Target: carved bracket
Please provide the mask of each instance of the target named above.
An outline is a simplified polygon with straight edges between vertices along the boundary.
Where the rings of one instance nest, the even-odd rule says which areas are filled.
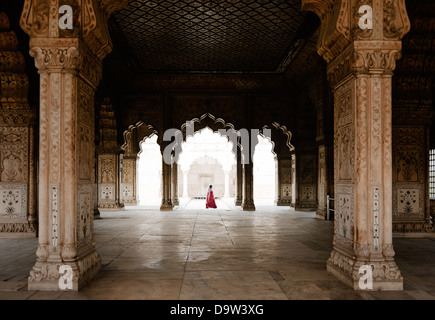
[[[114,11],[126,8],[128,4],[128,0],[78,0],[73,10],[74,22],[74,27],[80,30],[69,33],[61,32],[62,31],[59,27],[59,18],[60,20],[59,8],[61,5],[59,0],[25,0],[20,20],[20,26],[32,39],[37,38],[45,39],[66,38],[81,38],[86,44],[97,58],[101,60],[113,49],[108,30],[107,22],[108,18]]]
[[[329,63],[339,56],[349,44],[356,40],[381,41],[399,41],[410,31],[410,22],[406,11],[405,0],[372,0],[365,2],[357,0],[302,0],[302,10],[315,12],[320,18],[322,23],[318,45],[318,53]],[[371,13],[374,26],[372,30],[364,30],[359,27],[357,22],[361,17],[359,8],[363,5],[369,5],[373,9]]]

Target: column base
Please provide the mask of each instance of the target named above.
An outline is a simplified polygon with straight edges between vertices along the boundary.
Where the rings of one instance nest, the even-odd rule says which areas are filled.
[[[162,201],[161,208],[160,206],[160,211],[172,211],[173,209],[173,205],[171,201]]]
[[[291,203],[289,207],[296,211],[317,211],[317,204],[311,204]]]
[[[101,219],[100,212],[98,208],[94,208],[94,220],[97,219]]]
[[[243,210],[244,211],[255,211],[256,209],[255,205],[253,204],[255,203],[243,203],[242,202],[241,207]]]
[[[242,199],[236,199],[235,202],[235,206],[241,206],[242,204]]]
[[[334,248],[326,264],[327,271],[331,273],[337,278],[344,283],[355,290],[360,291],[403,291],[403,279],[395,262],[386,260],[380,261],[361,261],[356,259],[354,255],[351,256],[335,249]],[[359,268],[364,265],[368,265],[372,267],[373,284],[373,288],[371,289],[360,288],[360,277],[364,275],[359,273]]]
[[[20,223],[0,223],[0,238],[36,238],[37,236],[37,228],[35,224],[27,222],[24,222]]]
[[[179,201],[180,200],[177,199],[173,200],[173,206],[179,206]]]
[[[277,201],[275,201],[275,204],[278,206],[290,206],[291,202],[291,200],[289,199],[287,200],[281,199]]]
[[[328,219],[327,218],[327,210],[325,209],[318,209],[316,212],[316,218],[324,220]]]
[[[37,261],[30,273],[28,280],[28,291],[77,291],[88,283],[101,269],[101,258],[95,250],[84,257],[73,262],[39,262]],[[61,276],[59,272],[59,267],[66,265],[71,267],[73,273],[72,280],[72,289],[62,289],[59,285],[59,280]]]
[[[124,208],[124,204],[116,203],[99,203],[98,205],[98,209],[106,209],[119,210],[123,208]]]
[[[434,229],[430,222],[419,220],[421,221],[393,221],[393,234],[409,234],[409,235],[421,233],[425,233],[429,234],[435,231],[434,230]]]
[[[138,204],[137,205],[137,200],[128,200],[124,199],[124,206],[137,206]]]

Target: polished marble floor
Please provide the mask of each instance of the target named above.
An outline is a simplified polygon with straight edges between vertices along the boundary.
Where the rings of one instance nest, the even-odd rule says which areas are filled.
[[[38,239],[0,239],[0,299],[87,299],[97,300],[115,299],[202,300],[217,299],[234,300],[345,299],[435,299],[435,239],[394,239],[397,261],[404,277],[404,292],[355,292],[337,280],[325,270],[325,263],[331,251],[333,222],[316,219],[313,212],[295,212],[283,207],[271,207],[258,205],[256,212],[244,212],[232,206],[230,201],[224,199],[217,202],[218,210],[204,209],[203,200],[184,202],[174,212],[161,212],[154,207],[129,208],[118,212],[102,211],[100,220],[95,220],[95,235],[98,251],[102,259],[103,269],[88,285],[78,292],[44,292],[27,290],[27,277],[34,262]]]

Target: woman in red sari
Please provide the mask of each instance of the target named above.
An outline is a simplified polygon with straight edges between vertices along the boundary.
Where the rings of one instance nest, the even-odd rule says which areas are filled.
[[[210,185],[207,193],[206,204],[206,208],[217,208],[213,192],[212,187],[212,185]]]

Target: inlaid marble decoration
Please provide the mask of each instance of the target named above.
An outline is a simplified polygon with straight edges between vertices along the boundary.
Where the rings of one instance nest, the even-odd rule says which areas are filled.
[[[323,184],[319,184],[318,188],[319,196],[318,203],[319,201],[319,206],[324,206],[325,204],[325,186]]]
[[[59,204],[59,186],[57,185],[52,185],[51,188],[51,221],[52,219],[51,228],[52,226],[51,234],[51,242],[52,250],[56,252],[58,245],[58,233],[59,235],[58,229],[59,225],[58,220],[59,219],[58,215],[59,211],[58,212]]]
[[[123,184],[122,187],[122,193],[125,200],[129,199],[133,199],[133,185],[131,184]]]
[[[353,217],[354,213],[353,188],[352,186],[338,185],[336,192],[336,205],[335,222],[335,226],[336,242],[341,244],[345,246],[351,247],[353,242],[354,224]]]
[[[26,219],[27,215],[27,184],[8,184],[0,183],[0,218]]]
[[[380,227],[381,229],[380,222],[381,207],[380,200],[380,188],[378,187],[374,187],[373,190],[373,249],[377,252],[380,248],[379,244],[380,242],[380,236],[381,232]]]
[[[102,184],[104,185],[100,185],[100,200],[104,201],[105,200],[115,200],[115,185],[113,184]]]
[[[419,190],[417,189],[405,188],[407,189],[397,189],[397,203],[398,213],[405,216],[414,215],[419,213],[419,209],[420,197]]]
[[[314,200],[314,187],[310,185],[311,186],[302,186],[302,199],[300,200]]]
[[[11,182],[15,183],[19,182],[23,183],[27,181],[28,173],[27,167],[28,165],[28,127],[0,127],[0,182]]]
[[[87,245],[91,244],[92,240],[93,230],[93,209],[92,200],[93,196],[92,192],[93,186],[91,185],[78,185],[78,190],[77,213],[77,245],[79,249]]]
[[[282,198],[291,198],[292,191],[291,184],[282,184],[282,195],[281,193]]]

